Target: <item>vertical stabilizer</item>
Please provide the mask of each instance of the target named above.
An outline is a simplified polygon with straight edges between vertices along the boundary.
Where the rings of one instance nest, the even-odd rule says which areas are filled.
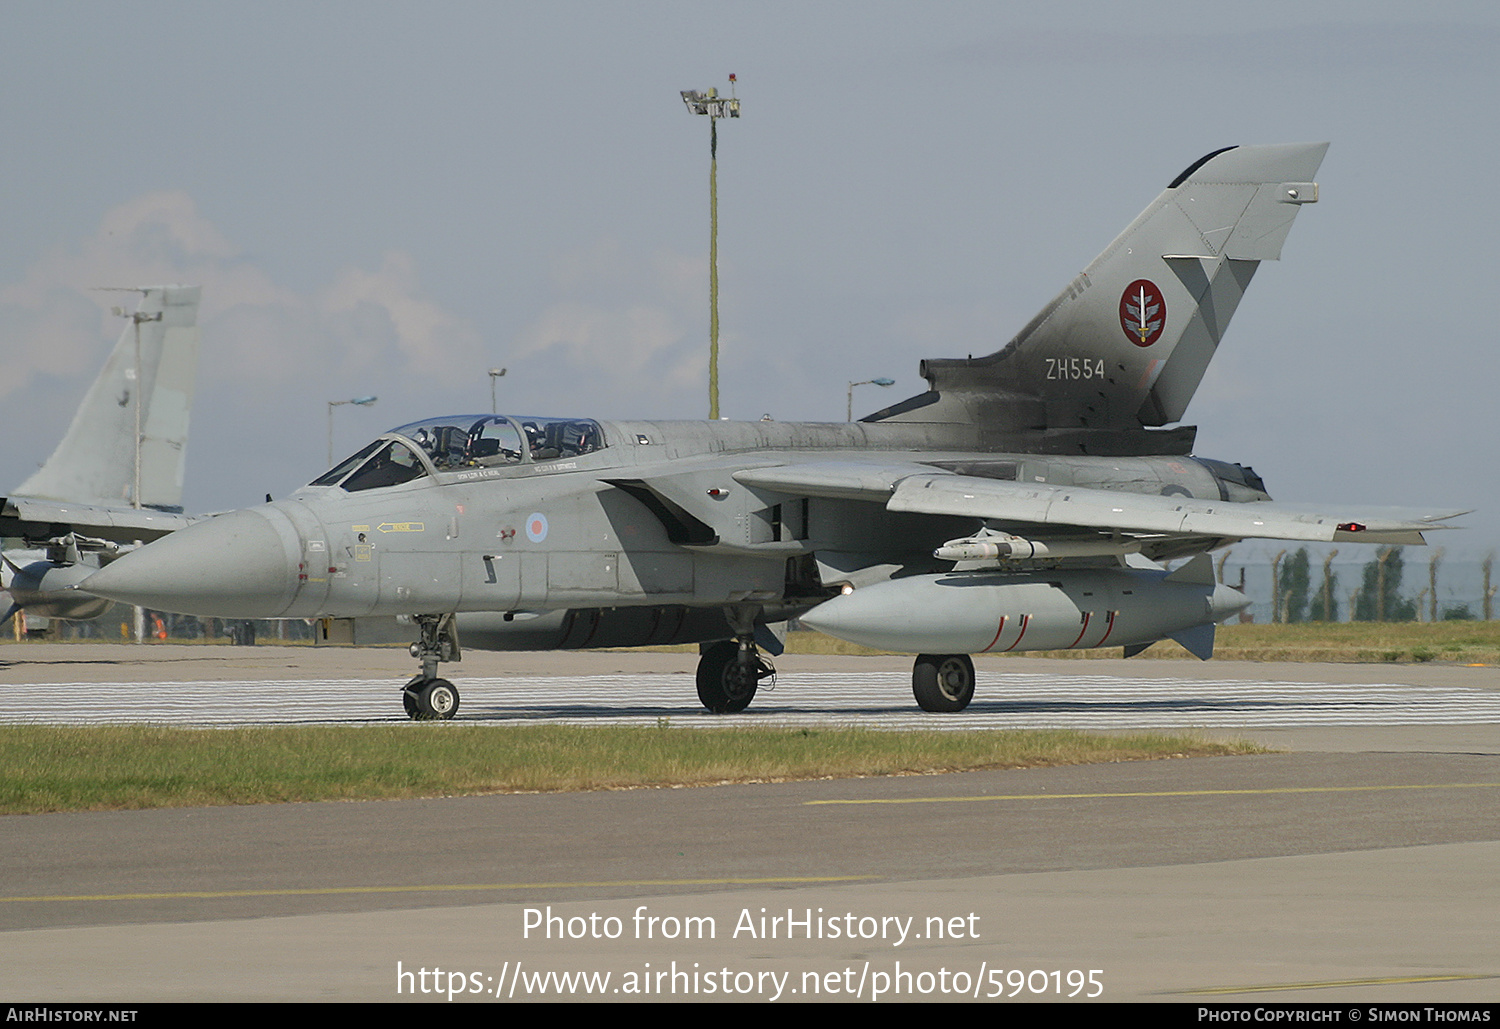
[[[1315,176],[1328,143],[1231,147],[1208,154],[1185,171],[1001,351],[979,358],[926,360],[921,366],[931,390],[865,420],[972,422],[1009,430],[1130,430],[1180,421],[1260,260],[1279,260],[1281,247],[1301,206],[1318,200]]]
[[[162,286],[145,288],[138,308],[85,397],[59,446],[37,472],[12,492],[13,496],[106,506],[135,506],[137,404],[139,409],[141,433],[138,507],[181,512],[186,442],[195,383],[199,336],[196,322],[201,290],[199,286]]]

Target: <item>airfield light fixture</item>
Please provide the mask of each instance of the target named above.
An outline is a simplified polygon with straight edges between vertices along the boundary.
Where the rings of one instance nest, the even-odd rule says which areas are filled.
[[[719,421],[718,372],[718,280],[717,257],[717,195],[716,182],[717,120],[727,117],[740,118],[740,102],[734,95],[736,76],[732,72],[729,76],[731,96],[727,98],[720,96],[715,88],[705,91],[681,90],[682,99],[690,114],[709,116],[711,129],[710,212],[710,352],[709,375],[709,420]]]
[[[855,387],[869,384],[873,384],[882,387],[889,387],[895,384],[895,380],[885,377],[880,377],[856,382],[850,382],[848,385],[846,415],[846,421],[852,422],[852,395]]]
[[[490,378],[492,398],[492,414],[497,414],[498,412],[496,393],[496,380],[500,377],[507,375],[507,368],[501,367],[489,369],[488,374]]]
[[[332,467],[333,461],[333,409],[338,406],[349,404],[361,406],[368,406],[374,404],[379,397],[371,395],[346,400],[328,401],[328,467]]]

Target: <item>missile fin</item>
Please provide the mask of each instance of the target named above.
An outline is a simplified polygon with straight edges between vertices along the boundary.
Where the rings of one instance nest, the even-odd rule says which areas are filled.
[[[1166,576],[1165,581],[1189,584],[1212,586],[1216,585],[1216,578],[1212,562],[1207,553],[1198,555]]]
[[[1205,661],[1210,659],[1213,653],[1216,627],[1214,623],[1209,622],[1184,630],[1170,634],[1171,638],[1197,657]],[[1206,559],[1207,555],[1199,555]]]

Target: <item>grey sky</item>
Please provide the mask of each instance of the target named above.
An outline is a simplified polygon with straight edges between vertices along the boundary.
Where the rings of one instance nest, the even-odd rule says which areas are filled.
[[[326,400],[378,393],[378,405],[337,411],[340,454],[386,427],[436,414],[489,409],[488,367],[505,364],[501,408],[523,413],[698,418],[706,413],[708,124],[686,113],[676,92],[738,81],[745,117],[720,126],[723,412],[732,418],[841,419],[847,381],[890,375],[899,385],[858,394],[859,414],[920,391],[918,359],[996,350],[1190,162],[1222,145],[1330,139],[1320,204],[1302,211],[1280,263],[1263,265],[1189,413],[1201,454],[1254,465],[1279,499],[1480,508],[1443,541],[1452,552],[1500,546],[1495,410],[1500,388],[1493,295],[1500,11],[1494,3],[751,3],[11,3],[0,9],[0,173],[9,201],[0,212],[0,396],[8,441],[0,450],[0,487],[19,483],[54,444],[120,327],[98,285],[202,283],[204,348],[186,491],[192,511],[243,506],[309,481],[326,463]]]

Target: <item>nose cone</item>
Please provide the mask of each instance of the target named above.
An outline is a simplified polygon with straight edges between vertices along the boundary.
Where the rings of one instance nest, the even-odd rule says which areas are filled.
[[[121,602],[166,611],[213,617],[246,618],[272,618],[284,613],[295,596],[298,584],[298,542],[290,524],[255,510],[241,510],[196,523],[117,559],[85,580],[78,588],[88,593]]]

